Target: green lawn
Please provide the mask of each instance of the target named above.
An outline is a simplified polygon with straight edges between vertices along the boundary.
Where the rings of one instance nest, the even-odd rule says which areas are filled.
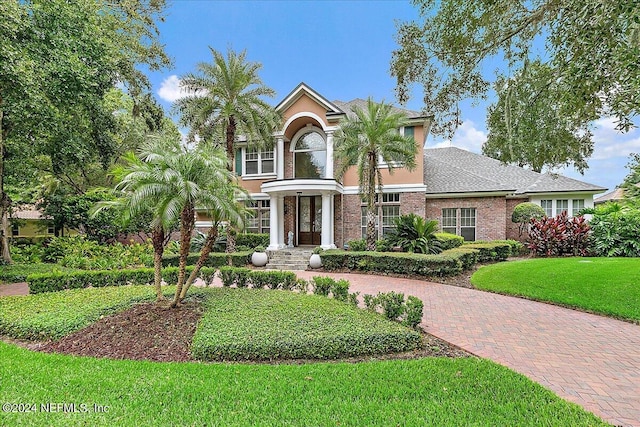
[[[0,424],[18,426],[117,425],[121,426],[198,425],[242,426],[342,426],[509,425],[528,426],[551,425],[592,426],[605,424],[576,405],[565,402],[549,391],[522,376],[489,361],[475,358],[451,359],[436,358],[405,361],[383,361],[354,364],[340,363],[320,363],[301,365],[262,365],[240,364],[160,363],[104,360],[35,353],[0,342],[0,403],[27,403],[37,405],[34,413],[0,413]],[[77,410],[88,409],[86,413],[45,413],[39,404],[48,403],[76,403]],[[108,407],[107,413],[93,413],[94,404]]]
[[[556,303],[593,312],[640,322],[640,258],[571,258],[539,258],[521,261],[506,262],[482,267],[472,276],[471,281],[473,285],[480,289],[530,298],[541,301]]]

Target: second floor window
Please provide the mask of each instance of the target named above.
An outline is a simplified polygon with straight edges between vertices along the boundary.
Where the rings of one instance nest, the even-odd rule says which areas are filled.
[[[274,150],[261,150],[254,148],[247,148],[245,152],[245,174],[250,175],[269,174],[274,173]]]
[[[327,158],[326,143],[322,135],[315,131],[311,131],[304,134],[296,141],[294,150],[295,158],[295,178],[325,178],[325,173]]]

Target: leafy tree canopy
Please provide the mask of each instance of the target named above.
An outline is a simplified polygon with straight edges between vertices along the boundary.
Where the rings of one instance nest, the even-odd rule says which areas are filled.
[[[489,60],[502,57],[513,71],[519,69],[526,60],[534,58],[534,51],[544,40],[547,62],[555,80],[561,80],[567,88],[556,102],[584,123],[595,115],[613,115],[619,120],[618,129],[626,131],[633,127],[632,119],[640,112],[640,8],[637,1],[619,0],[531,0],[523,2],[508,0],[485,1],[425,0],[412,0],[420,8],[421,22],[407,22],[399,26],[397,40],[400,46],[393,54],[390,73],[397,79],[397,95],[401,103],[407,101],[413,84],[422,86],[425,106],[429,113],[435,114],[434,132],[450,136],[460,123],[459,101],[469,98],[482,99],[491,85],[483,70]]]
[[[629,174],[625,178],[623,182],[620,187],[624,188],[625,194],[625,198],[635,201],[640,203],[640,154],[636,153],[632,153],[631,158],[629,162],[626,167],[629,169]]]
[[[524,68],[512,78],[498,77],[496,85],[499,100],[489,107],[487,120],[489,131],[488,138],[482,149],[484,154],[507,163],[529,168],[540,173],[544,168],[553,169],[565,166],[573,166],[582,174],[588,167],[587,161],[593,151],[593,142],[588,120],[557,104],[570,90],[563,80],[556,79],[555,74],[548,64],[536,60],[531,62],[525,61]],[[598,118],[593,115],[590,120]]]

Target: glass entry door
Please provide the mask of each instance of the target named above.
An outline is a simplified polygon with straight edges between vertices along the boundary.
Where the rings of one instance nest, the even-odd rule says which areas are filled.
[[[322,221],[322,200],[321,196],[300,196],[299,199],[298,213],[299,235],[298,243],[301,245],[320,245],[321,241]]]

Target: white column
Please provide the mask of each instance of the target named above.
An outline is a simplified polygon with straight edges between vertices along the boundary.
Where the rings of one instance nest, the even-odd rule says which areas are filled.
[[[332,243],[331,218],[331,201],[330,199],[331,195],[323,192],[322,197],[322,219],[321,242],[321,247],[324,249],[328,249],[332,247]]]
[[[277,196],[278,204],[278,237],[277,235],[278,248],[281,249],[285,247],[284,224],[284,196]]]
[[[278,208],[278,197],[271,195],[270,198],[270,244],[267,250],[275,250],[279,249],[278,244],[278,237],[279,233],[278,231],[279,223],[278,219],[279,215]]]
[[[326,153],[327,157],[325,174],[325,178],[330,179],[334,179],[334,150],[333,135],[333,131],[326,131],[327,139],[327,148]]]
[[[285,161],[284,154],[284,136],[278,136],[277,139],[276,163],[277,167],[277,179],[280,180],[284,179],[284,165]]]

